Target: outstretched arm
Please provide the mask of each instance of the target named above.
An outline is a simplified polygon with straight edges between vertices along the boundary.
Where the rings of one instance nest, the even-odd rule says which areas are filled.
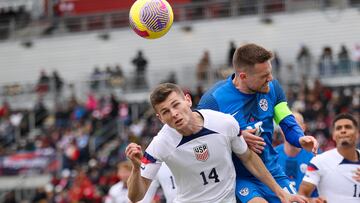
[[[152,181],[141,176],[140,169],[141,165],[142,151],[141,146],[134,143],[130,143],[127,147],[125,151],[126,155],[131,161],[133,166],[132,169],[130,177],[129,177],[127,182],[128,190],[128,196],[131,201],[134,202],[140,201],[144,196],[151,182]]]
[[[240,155],[237,155],[241,160],[245,167],[257,178],[269,187],[276,195],[280,199],[282,203],[288,203],[292,202],[305,203],[307,202],[306,198],[296,195],[291,195],[283,190],[282,189],[276,182],[270,173],[266,168],[264,164],[258,155],[254,152],[248,149],[246,152]]]

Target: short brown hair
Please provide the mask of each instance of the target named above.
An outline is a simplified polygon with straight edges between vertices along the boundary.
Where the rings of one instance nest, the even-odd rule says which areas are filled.
[[[166,99],[172,92],[176,92],[178,94],[182,96],[184,96],[184,94],[182,90],[178,85],[171,83],[165,83],[158,85],[152,92],[150,96],[150,100],[153,107],[155,110],[155,106],[160,103],[166,100]]]
[[[271,59],[272,59],[273,55],[271,51],[269,51],[262,47],[258,45],[254,44],[246,44],[236,49],[236,50],[233,56],[233,65],[235,69],[242,69],[255,66],[255,64],[259,63],[263,63]]]

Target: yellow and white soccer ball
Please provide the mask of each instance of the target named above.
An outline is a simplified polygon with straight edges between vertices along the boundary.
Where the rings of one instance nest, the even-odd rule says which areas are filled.
[[[167,1],[163,0],[137,0],[132,6],[130,10],[129,16],[130,26],[135,33],[140,36],[147,39],[154,39],[159,38],[166,34],[169,30],[173,22],[173,13],[172,9],[170,5]]]

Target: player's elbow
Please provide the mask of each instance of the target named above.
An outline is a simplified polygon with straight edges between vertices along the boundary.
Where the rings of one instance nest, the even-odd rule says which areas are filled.
[[[142,200],[144,195],[140,195],[139,193],[134,193],[136,194],[132,193],[129,192],[128,194],[128,198],[130,201],[131,202],[135,202],[133,203],[138,202],[141,200]]]
[[[315,187],[316,186],[308,182],[304,181],[303,180],[299,188],[298,194],[301,195],[308,197],[310,197],[312,192],[314,191]]]

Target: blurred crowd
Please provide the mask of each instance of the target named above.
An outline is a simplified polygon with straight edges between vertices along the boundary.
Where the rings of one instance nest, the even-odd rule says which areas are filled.
[[[137,142],[145,147],[156,134],[162,125],[147,102],[136,104],[136,113],[132,107],[134,104],[118,98],[118,94],[113,93],[105,94],[96,94],[103,89],[127,86],[127,80],[119,64],[112,66],[108,66],[103,70],[96,66],[90,77],[89,92],[85,99],[81,98],[74,92],[69,99],[56,100],[54,108],[49,108],[44,101],[44,96],[53,90],[60,99],[65,82],[56,70],[49,77],[45,71],[41,71],[36,88],[38,99],[32,109],[13,109],[11,103],[4,101],[0,108],[0,176],[43,174],[50,174],[52,178],[44,187],[38,188],[27,202],[55,202],[59,203],[76,202],[104,202],[111,186],[119,181],[116,167],[118,163],[126,160],[124,149],[129,142]],[[330,136],[330,127],[335,115],[342,112],[351,112],[358,120],[360,117],[360,85],[332,87],[324,86],[316,77],[331,74],[351,74],[350,64],[360,64],[355,58],[350,58],[346,47],[342,46],[338,55],[338,60],[333,60],[331,48],[325,47],[318,64],[318,74],[311,75],[316,72],[309,68],[315,68],[312,54],[307,47],[303,45],[297,56],[296,66],[298,79],[289,79],[290,75],[280,75],[284,66],[280,57],[276,52],[273,62],[274,75],[283,85],[287,94],[288,104],[291,109],[303,114],[307,128],[306,134],[315,136],[319,142],[321,151],[326,151],[335,147],[335,143]],[[210,81],[211,66],[210,52],[205,49],[196,68],[197,86],[193,89],[183,89],[192,96],[194,109]],[[32,156],[47,154],[48,161],[45,167],[13,166],[4,165],[6,159],[15,155],[29,155],[30,152]],[[139,78],[142,83],[131,85],[134,89],[147,87],[146,80],[142,79],[146,73],[147,60],[143,57],[143,53],[139,51],[132,61]],[[224,76],[232,72],[231,65],[231,56],[236,45],[231,41],[228,57],[225,67],[215,73]],[[3,195],[4,203],[16,202],[15,191],[10,191]],[[275,133],[274,146],[283,142],[280,133]],[[175,75],[170,76],[171,82],[176,82]]]

